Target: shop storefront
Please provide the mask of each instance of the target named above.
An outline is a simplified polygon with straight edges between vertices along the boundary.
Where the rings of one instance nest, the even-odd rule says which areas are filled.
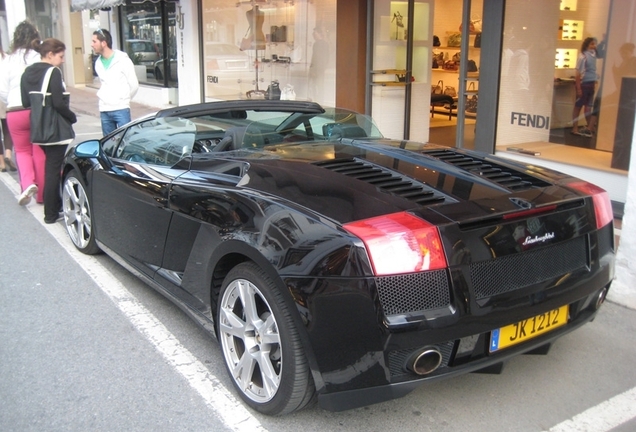
[[[78,63],[74,82],[82,83],[80,75],[88,60],[91,24],[112,29],[118,48],[125,50],[138,65],[141,88],[138,101],[158,106],[217,100],[277,97],[316,101],[325,105],[342,105],[372,114],[385,136],[440,143],[449,146],[472,148],[570,172],[610,188],[614,200],[624,202],[634,119],[633,104],[634,46],[635,0],[506,0],[359,0],[353,3],[334,0],[43,0],[25,0],[27,17],[42,21],[49,12],[61,19],[41,22],[44,28],[50,27],[53,36],[68,38],[68,29],[55,29],[68,19],[61,14],[69,4],[108,1],[107,12],[84,6],[81,21],[88,33],[72,37],[73,61]],[[606,49],[596,58],[595,117],[592,136],[573,135],[576,60],[583,42],[592,36]],[[610,186],[598,177],[599,173],[611,178]],[[583,115],[577,121],[586,126]]]
[[[231,1],[215,0],[203,0],[201,19],[203,54],[204,96],[206,101],[251,98],[274,98],[312,100],[327,105],[335,105],[335,72],[336,0]]]
[[[481,150],[568,172],[595,181],[609,190],[613,201],[625,202],[627,173],[634,121],[635,68],[633,23],[636,18],[636,3],[632,0],[564,0],[560,2],[515,0],[486,2],[482,0],[415,0],[405,1],[373,0],[371,65],[369,77],[370,110],[385,135]],[[591,133],[583,129],[587,126],[586,108],[576,109],[575,75],[577,59],[586,38],[594,38],[599,46],[595,61],[597,78],[588,113]]]
[[[176,7],[174,2],[162,0],[137,1],[133,0],[127,2],[118,8],[119,27],[120,31],[119,40],[123,41],[120,48],[126,52],[133,62],[136,68],[138,79],[141,84],[156,85],[167,87],[178,87],[177,70]]]
[[[629,0],[564,0],[560,2],[544,0],[536,2],[506,1],[503,35],[497,123],[496,151],[508,153],[534,163],[572,172],[601,184],[615,201],[625,202],[628,167],[634,127],[634,118],[636,63],[633,24],[636,17],[636,2]],[[585,64],[588,74],[582,81],[590,86],[589,107],[577,107],[576,72],[577,62],[584,46],[588,46],[591,41],[599,48],[588,55]]]

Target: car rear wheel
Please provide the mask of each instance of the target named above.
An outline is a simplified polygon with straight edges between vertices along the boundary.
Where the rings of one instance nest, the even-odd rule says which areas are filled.
[[[314,399],[315,388],[303,350],[298,332],[282,295],[273,282],[259,267],[252,263],[243,263],[231,270],[224,281],[218,305],[217,318],[218,334],[226,365],[235,387],[244,401],[257,411],[270,415],[286,414],[303,408]]]
[[[88,198],[85,190],[75,171],[72,171],[65,177],[62,194],[62,201],[65,225],[70,238],[77,249],[86,254],[95,254],[101,251],[96,243],[92,226],[92,214]]]

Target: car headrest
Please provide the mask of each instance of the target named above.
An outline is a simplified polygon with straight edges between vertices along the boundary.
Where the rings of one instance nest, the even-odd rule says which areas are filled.
[[[356,124],[338,123],[329,123],[324,125],[323,126],[323,135],[329,139],[352,138],[358,138],[367,137],[366,133],[363,128]]]
[[[247,127],[243,126],[229,127],[224,133],[223,139],[214,147],[213,151],[217,152],[224,151],[228,151],[235,150],[241,147],[245,134]]]

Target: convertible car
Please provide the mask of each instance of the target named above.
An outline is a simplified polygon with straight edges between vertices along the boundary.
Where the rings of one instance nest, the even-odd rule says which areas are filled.
[[[494,371],[508,358],[524,353],[546,353],[552,341],[592,320],[605,298],[614,275],[615,254],[612,207],[606,192],[594,185],[557,172],[477,152],[383,137],[369,117],[346,110],[327,109],[310,102],[252,100],[208,103],[167,109],[134,121],[98,141],[86,141],[69,150],[63,168],[63,206],[66,229],[74,245],[85,254],[105,252],[170,299],[217,338],[233,387],[248,406],[271,416],[296,411],[317,401],[324,410],[344,410],[401,397],[427,381],[474,371]]]

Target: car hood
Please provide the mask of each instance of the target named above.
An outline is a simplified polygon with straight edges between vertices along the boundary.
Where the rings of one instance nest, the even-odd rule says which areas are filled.
[[[538,167],[528,166],[482,153],[408,141],[343,139],[337,143],[331,142],[269,145],[262,149],[245,149],[224,153],[223,158],[244,161],[244,174],[239,184],[242,188],[286,200],[296,206],[301,206],[340,223],[348,222],[406,210],[421,214],[432,222],[467,222],[543,206],[569,199],[582,200],[578,193],[559,185],[571,177]],[[205,165],[200,165],[196,170],[205,171]]]

